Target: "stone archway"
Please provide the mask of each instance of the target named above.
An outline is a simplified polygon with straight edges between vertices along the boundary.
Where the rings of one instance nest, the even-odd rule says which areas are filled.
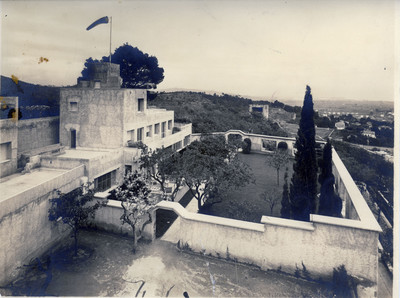
[[[278,143],[277,148],[279,150],[288,150],[288,146],[287,142],[282,141]]]
[[[155,237],[158,238],[162,237],[167,231],[175,221],[178,217],[178,215],[172,210],[170,210],[159,208],[155,211]]]

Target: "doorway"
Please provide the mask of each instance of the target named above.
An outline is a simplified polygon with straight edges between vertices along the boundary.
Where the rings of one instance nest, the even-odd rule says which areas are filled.
[[[75,129],[71,129],[71,143],[70,147],[71,149],[75,149],[76,147],[76,131]]]

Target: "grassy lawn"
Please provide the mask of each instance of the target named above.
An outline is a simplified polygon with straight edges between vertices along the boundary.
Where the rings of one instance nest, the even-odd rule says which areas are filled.
[[[250,184],[232,192],[228,198],[222,202],[211,207],[209,214],[224,217],[248,221],[255,222],[260,222],[261,216],[265,215],[270,216],[280,216],[282,190],[283,189],[285,168],[280,170],[279,187],[277,184],[277,174],[276,169],[272,167],[268,164],[268,160],[272,156],[267,154],[252,153],[250,154],[239,154],[240,160],[249,165],[253,172],[255,179],[255,184]],[[267,202],[259,197],[265,190],[272,196],[278,198],[278,201],[274,207],[272,214]],[[293,161],[291,158],[287,165],[289,169],[289,183],[293,170]]]

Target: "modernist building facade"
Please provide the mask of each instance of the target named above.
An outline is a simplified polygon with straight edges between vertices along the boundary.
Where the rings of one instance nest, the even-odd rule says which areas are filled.
[[[179,139],[182,134],[177,137],[171,137],[176,133],[185,130],[185,137],[190,137],[191,125],[174,125],[174,112],[147,106],[147,89],[120,89],[119,64],[97,63],[92,65],[93,69],[89,81],[80,81],[79,86],[61,89],[60,100],[60,143],[69,148],[83,147],[88,148],[117,148],[131,146],[137,142],[141,142],[153,149],[164,146],[186,146],[190,138]]]
[[[192,130],[191,124],[174,123],[174,112],[147,106],[147,91],[142,89],[120,89],[119,64],[91,64],[89,80],[80,82],[75,86],[60,89],[60,116],[26,120],[10,119],[0,119],[1,138],[0,147],[0,194],[0,286],[4,285],[19,273],[19,268],[44,252],[54,243],[66,235],[69,231],[62,226],[57,227],[48,220],[49,199],[54,198],[56,189],[66,193],[89,181],[94,183],[104,196],[121,181],[126,170],[136,169],[139,165],[140,150],[137,145],[139,141],[152,149],[163,147],[170,147],[177,150],[189,144]],[[18,98],[7,98],[3,104],[10,108],[18,108]]]
[[[73,87],[62,88],[60,92],[60,144],[68,150],[82,151],[82,155],[71,153],[78,158],[85,156],[90,159],[89,151],[93,156],[95,151],[102,155],[120,156],[120,158],[109,171],[105,173],[96,171],[86,174],[90,180],[94,179],[96,185],[101,190],[105,190],[120,180],[125,171],[137,168],[137,160],[139,153],[138,144],[143,143],[151,149],[166,147],[171,147],[176,150],[180,149],[190,143],[191,124],[184,124],[174,123],[174,112],[148,106],[146,89],[126,89],[120,88],[121,82],[119,65],[107,63],[96,63],[89,66],[89,81],[80,81],[78,85]],[[60,156],[56,159],[68,158]],[[74,160],[71,155],[69,159]]]

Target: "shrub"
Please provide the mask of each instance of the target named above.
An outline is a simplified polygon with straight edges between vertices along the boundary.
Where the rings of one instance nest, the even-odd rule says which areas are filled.
[[[348,275],[344,265],[340,265],[339,267],[333,269],[333,274],[332,278],[333,290],[334,294],[338,297],[352,297],[351,278],[352,277]]]
[[[242,143],[242,149],[244,154],[250,154],[251,150],[251,140],[248,138],[246,138]]]

